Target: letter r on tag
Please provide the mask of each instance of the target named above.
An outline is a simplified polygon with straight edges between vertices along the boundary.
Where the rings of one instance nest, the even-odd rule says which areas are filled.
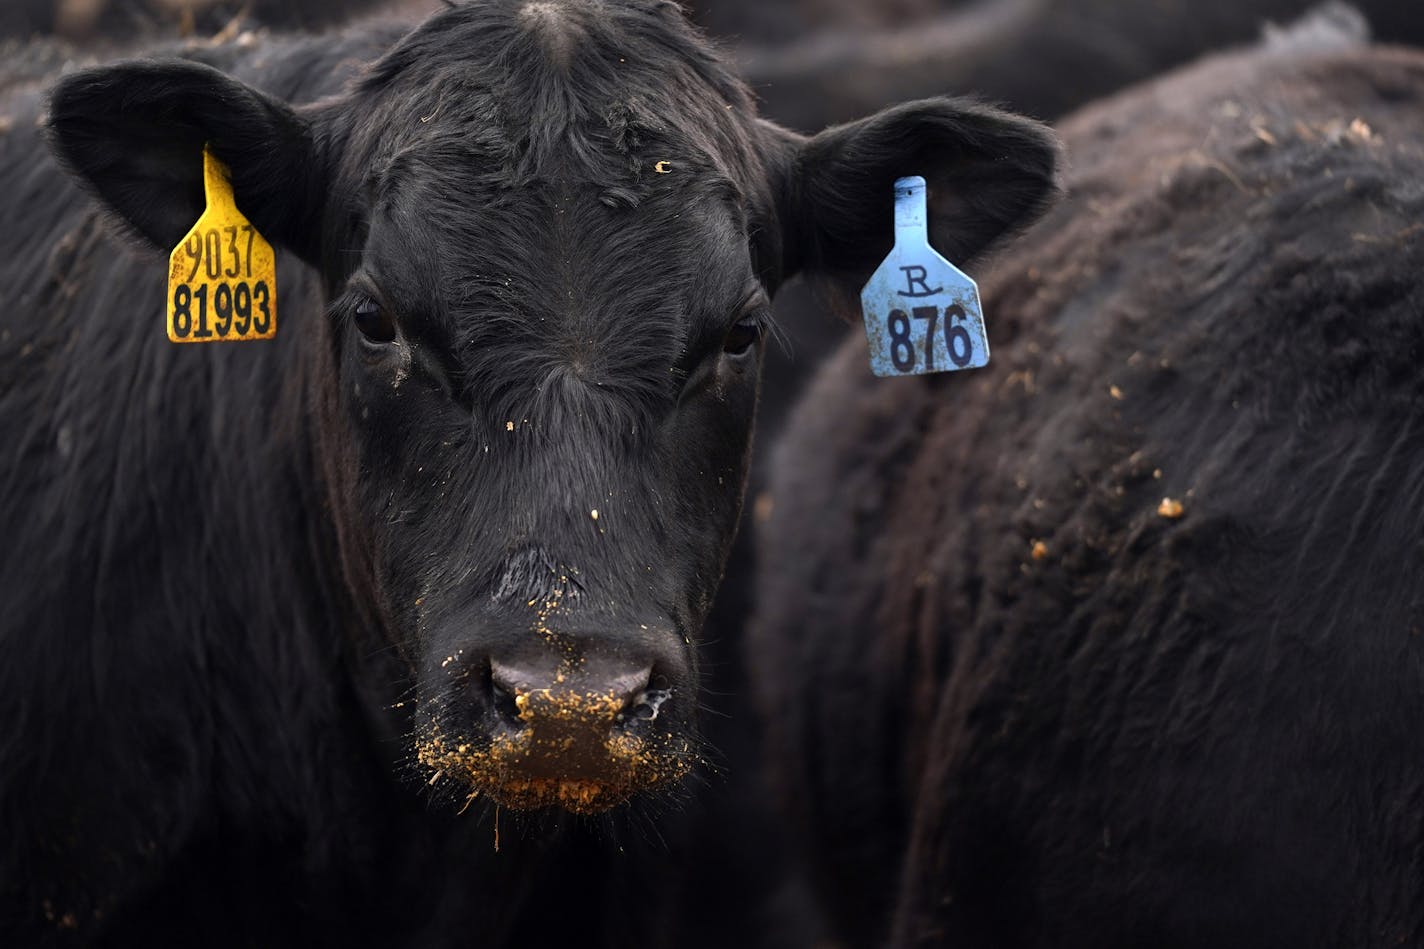
[[[927,284],[928,271],[926,267],[918,265],[911,265],[898,268],[905,274],[907,289],[900,291],[900,295],[910,297],[922,297],[929,296],[939,293],[943,288],[938,287],[931,289]],[[920,289],[916,289],[917,285]]]

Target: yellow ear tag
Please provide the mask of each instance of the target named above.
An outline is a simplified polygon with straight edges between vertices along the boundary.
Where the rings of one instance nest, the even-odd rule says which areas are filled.
[[[167,307],[167,337],[175,343],[260,340],[275,337],[277,309],[274,250],[236,207],[227,168],[204,146],[205,211],[170,256]]]

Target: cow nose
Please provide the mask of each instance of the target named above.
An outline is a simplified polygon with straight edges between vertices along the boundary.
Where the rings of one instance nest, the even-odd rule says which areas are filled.
[[[693,678],[686,659],[669,636],[650,636],[640,643],[610,643],[607,637],[565,635],[552,643],[525,638],[475,657],[449,656],[440,671],[443,699],[428,703],[436,712],[417,739],[417,758],[441,777],[462,780],[473,794],[485,794],[499,804],[516,809],[555,807],[585,815],[605,811],[640,793],[681,779],[697,761],[689,701],[683,698]]]
[[[551,668],[491,657],[489,675],[491,704],[502,726],[518,731],[529,729],[563,734],[564,738],[584,737],[600,738],[625,726],[629,722],[655,717],[657,709],[668,696],[668,690],[651,688],[652,666],[647,664],[583,661],[575,668],[562,665]]]

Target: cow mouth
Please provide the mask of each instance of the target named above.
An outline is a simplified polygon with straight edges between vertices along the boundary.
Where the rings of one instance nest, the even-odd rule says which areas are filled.
[[[483,740],[445,733],[436,722],[426,727],[415,745],[418,762],[435,772],[431,784],[445,777],[470,788],[467,804],[483,795],[502,807],[518,810],[558,808],[580,815],[600,814],[628,801],[634,795],[683,778],[695,762],[690,741],[668,732],[634,731],[623,728],[624,703],[613,695],[535,690],[514,697],[521,729],[503,731]]]

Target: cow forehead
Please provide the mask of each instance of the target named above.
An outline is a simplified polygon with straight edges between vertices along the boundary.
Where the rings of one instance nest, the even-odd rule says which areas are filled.
[[[740,214],[729,200],[698,200],[671,193],[632,207],[609,207],[593,186],[521,189],[492,205],[463,194],[432,212],[417,197],[442,186],[435,178],[403,191],[413,210],[388,209],[375,218],[362,266],[409,329],[442,352],[456,388],[496,423],[516,417],[540,426],[571,419],[624,431],[647,430],[650,414],[669,404],[700,355],[719,342],[757,286]]]
[[[709,48],[673,0],[465,0],[431,17],[373,67],[363,84],[368,87],[383,86],[402,73],[412,74],[418,83],[427,84],[433,71],[454,62],[464,61],[488,67],[481,75],[521,77],[537,72],[565,74],[587,84],[638,75],[641,68],[651,64],[664,69],[665,86],[686,94],[691,80],[713,87],[726,101],[749,102],[745,87]]]
[[[387,293],[428,314],[449,340],[494,344],[498,338],[547,342],[567,352],[612,354],[605,341],[635,335],[645,341],[659,339],[671,360],[708,324],[722,325],[754,281],[742,209],[725,188],[700,182],[673,183],[633,205],[609,200],[601,183],[563,179],[489,191],[460,189],[448,176],[434,175],[405,182],[374,214],[364,265]]]
[[[671,165],[702,164],[735,181],[745,181],[753,164],[747,124],[755,113],[747,90],[686,23],[673,4],[547,0],[517,4],[495,2],[464,5],[435,16],[378,62],[358,89],[357,106],[365,137],[375,140],[376,165],[416,154],[426,162],[438,157],[482,159],[486,176],[503,178],[506,185],[556,177],[553,167],[570,164],[636,195],[639,183]]]
[[[455,392],[495,431],[512,420],[547,433],[647,433],[658,413],[672,405],[690,372],[721,339],[756,286],[749,253],[730,207],[715,205],[687,215],[652,207],[611,208],[594,198],[568,205],[545,195],[524,195],[528,200],[426,232],[419,253],[396,225],[397,218],[413,228],[429,228],[431,215],[394,215],[376,222],[363,267],[407,330],[439,356]]]

